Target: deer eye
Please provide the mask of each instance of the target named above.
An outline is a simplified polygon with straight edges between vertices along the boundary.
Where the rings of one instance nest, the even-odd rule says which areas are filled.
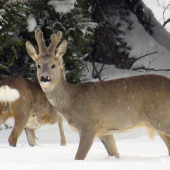
[[[55,65],[52,65],[51,67],[52,69],[55,68]]]
[[[37,65],[37,68],[40,69],[42,67],[39,65]]]

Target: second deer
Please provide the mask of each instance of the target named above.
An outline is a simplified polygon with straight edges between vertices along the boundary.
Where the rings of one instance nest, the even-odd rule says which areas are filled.
[[[0,83],[0,124],[3,124],[9,117],[13,117],[15,121],[14,127],[8,140],[10,146],[16,146],[18,138],[24,129],[25,128],[26,133],[29,144],[32,146],[36,145],[35,138],[35,130],[45,124],[51,124],[58,123],[60,131],[61,140],[60,144],[62,145],[66,145],[66,143],[61,116],[58,114],[56,108],[51,105],[47,99],[40,86],[38,82],[34,82],[30,80],[23,78],[19,76],[6,76]]]

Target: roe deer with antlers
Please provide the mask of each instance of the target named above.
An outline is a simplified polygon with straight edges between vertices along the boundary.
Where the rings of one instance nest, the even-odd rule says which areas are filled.
[[[5,123],[5,122],[9,117],[13,117],[15,121],[15,123],[12,131],[8,140],[10,146],[16,146],[17,140],[25,127],[25,129],[28,141],[28,143],[32,146],[36,145],[35,138],[35,129],[40,128],[42,125],[47,124],[53,124],[57,122],[59,126],[61,139],[60,145],[66,145],[66,142],[64,133],[63,128],[62,119],[60,115],[58,115],[56,108],[52,106],[46,97],[39,84],[37,81],[33,81],[23,78],[19,76],[6,76],[0,83],[0,124]]]
[[[156,130],[165,143],[170,153],[170,80],[162,76],[154,75],[145,75],[119,79],[115,80],[96,82],[89,82],[81,84],[69,84],[64,78],[62,73],[64,69],[60,61],[66,51],[67,43],[65,40],[56,48],[62,36],[61,32],[51,35],[51,45],[47,48],[45,44],[42,31],[38,28],[35,32],[35,36],[39,50],[38,52],[31,43],[27,41],[26,44],[27,52],[35,62],[37,67],[37,76],[40,84],[48,99],[66,119],[73,129],[79,133],[80,139],[78,150],[74,159],[84,160],[88,152],[92,145],[94,138],[97,137],[102,141],[109,155],[119,157],[119,156],[112,133],[126,132],[138,127],[144,126],[148,129],[149,135],[153,137],[154,133],[154,130]]]

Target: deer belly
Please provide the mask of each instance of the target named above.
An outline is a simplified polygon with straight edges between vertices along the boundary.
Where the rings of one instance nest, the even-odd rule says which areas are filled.
[[[37,117],[36,116],[34,117],[30,117],[26,125],[26,128],[32,129],[36,129],[41,127],[43,125],[41,124],[37,121]]]
[[[78,133],[79,133],[77,129],[73,126],[70,124],[69,123],[70,128],[74,131]]]
[[[119,133],[128,132],[134,130],[134,129],[146,126],[147,125],[143,122],[141,122],[135,125],[124,128],[112,128],[114,129],[110,128],[101,128],[100,133],[100,134],[105,135],[107,135],[115,133]]]

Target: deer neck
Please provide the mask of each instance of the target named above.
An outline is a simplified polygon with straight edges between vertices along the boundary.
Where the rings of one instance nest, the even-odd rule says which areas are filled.
[[[51,104],[55,107],[56,107],[57,111],[59,111],[64,117],[64,114],[66,114],[70,107],[70,99],[72,98],[71,93],[72,95],[73,86],[71,84],[67,83],[65,79],[64,79],[62,75],[61,77],[58,84],[50,87],[48,88],[43,88],[42,86],[43,91],[45,92],[46,96]]]

